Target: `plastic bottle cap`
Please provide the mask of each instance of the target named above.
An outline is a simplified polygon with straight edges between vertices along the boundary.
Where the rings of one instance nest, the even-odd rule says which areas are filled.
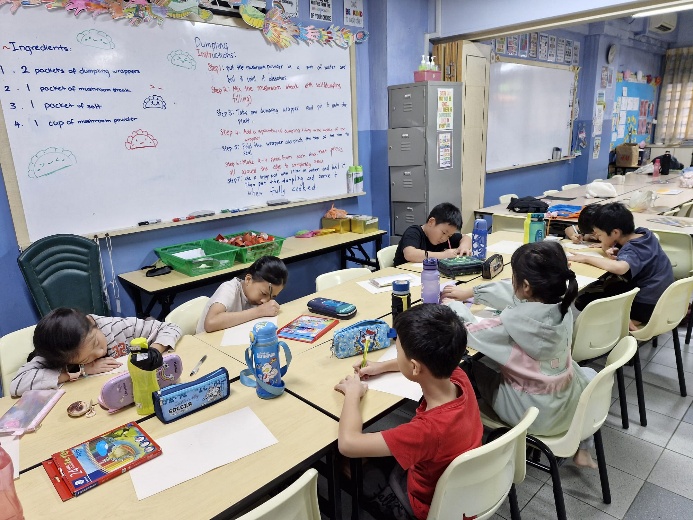
[[[393,292],[409,292],[410,290],[410,285],[408,280],[395,280],[392,284],[392,288]]]
[[[437,269],[438,263],[438,262],[436,258],[425,258],[423,262],[423,268],[429,270],[433,269]]]

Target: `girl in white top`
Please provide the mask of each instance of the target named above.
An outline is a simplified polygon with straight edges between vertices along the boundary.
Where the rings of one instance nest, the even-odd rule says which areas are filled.
[[[196,333],[212,332],[235,326],[259,318],[277,316],[280,306],[274,299],[285,287],[288,277],[288,271],[283,261],[274,256],[264,256],[255,261],[249,268],[244,278],[236,278],[222,284],[209,300],[197,324]]]

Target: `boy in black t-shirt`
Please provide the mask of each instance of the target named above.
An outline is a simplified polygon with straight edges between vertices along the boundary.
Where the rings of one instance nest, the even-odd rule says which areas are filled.
[[[428,253],[428,257],[439,259],[471,254],[471,238],[458,232],[462,224],[461,211],[451,203],[442,203],[432,208],[425,225],[413,225],[406,229],[399,243],[394,259],[394,267],[409,262],[422,262]]]

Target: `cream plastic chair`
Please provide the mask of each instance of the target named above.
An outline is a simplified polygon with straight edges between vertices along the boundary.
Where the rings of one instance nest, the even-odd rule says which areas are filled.
[[[606,365],[590,382],[582,393],[569,428],[564,434],[552,436],[527,435],[527,443],[543,452],[549,460],[549,466],[533,460],[526,463],[551,474],[553,491],[558,520],[567,520],[557,458],[572,457],[579,447],[580,441],[594,435],[603,499],[606,504],[612,503],[603,444],[600,429],[607,417],[611,403],[611,395],[615,371],[629,361],[637,351],[637,343],[631,336],[620,339],[607,358]],[[493,428],[504,425],[495,418],[488,417],[482,413],[482,421],[484,425]]]
[[[560,193],[560,190],[552,189],[550,190],[548,190],[544,191],[543,196],[555,195]]]
[[[689,202],[682,204],[677,214],[675,215],[678,217],[688,217],[691,209],[692,206],[693,208],[693,202]]]
[[[527,215],[519,216],[500,214],[492,214],[492,232],[503,231],[515,231],[524,232],[524,223]]]
[[[675,279],[682,279],[690,276],[693,268],[693,240],[690,234],[681,232],[656,230],[656,234],[662,248],[665,252],[671,262],[674,272]]]
[[[204,309],[210,297],[205,296],[200,296],[184,303],[178,306],[167,315],[164,321],[178,325],[181,328],[183,335],[194,335],[196,332],[197,324]]]
[[[561,190],[566,190],[580,187],[580,184],[574,183],[570,184],[562,185]]]
[[[662,213],[663,216],[673,216],[677,214],[679,212],[680,208],[676,208],[669,210]]]
[[[0,338],[0,370],[2,381],[3,396],[10,396],[10,384],[18,369],[27,361],[27,357],[33,350],[33,335],[35,326],[30,326],[8,334]]]
[[[398,245],[392,245],[381,249],[376,253],[379,269],[381,269],[394,266],[394,258]]]
[[[631,336],[639,342],[646,342],[652,339],[652,345],[656,348],[656,340],[658,335],[669,331],[672,333],[681,397],[687,395],[680,343],[677,329],[678,325],[686,315],[693,290],[693,276],[673,282],[664,292],[657,302],[651,318],[646,325],[635,331],[630,331]],[[647,423],[640,360],[638,353],[634,357],[634,366],[636,386],[641,424],[645,427]]]
[[[513,518],[520,518],[514,486],[524,480],[526,471],[526,431],[538,415],[538,408],[530,407],[525,413],[522,420],[512,430],[505,427],[491,434],[489,438],[499,436],[484,445],[464,453],[453,460],[438,480],[428,516],[430,520],[459,518],[476,516],[478,520],[490,518],[498,509],[509,494]]]
[[[499,197],[499,200],[500,204],[506,204],[506,205],[510,203],[512,198],[517,198],[519,197],[515,194],[504,194]]]
[[[621,339],[629,336],[629,329],[630,311],[634,297],[639,291],[639,287],[625,293],[592,301],[586,306],[575,321],[573,332],[572,359],[578,363],[607,355]],[[623,429],[628,429],[629,423],[624,378],[622,368],[618,368],[616,372],[620,403]]]
[[[316,277],[316,291],[320,291],[338,285],[347,281],[367,275],[372,272],[366,268],[349,268],[325,273]]]
[[[318,473],[316,469],[310,468],[292,484],[275,496],[251,511],[241,516],[236,520],[321,520],[318,501],[317,488]]]

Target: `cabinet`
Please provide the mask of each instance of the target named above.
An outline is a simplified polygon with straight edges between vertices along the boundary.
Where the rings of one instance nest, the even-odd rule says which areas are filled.
[[[390,181],[391,229],[393,235],[401,235],[411,224],[424,224],[431,209],[439,203],[448,202],[460,208],[462,203],[462,82],[421,82],[388,87],[389,117],[388,140],[388,160]]]

